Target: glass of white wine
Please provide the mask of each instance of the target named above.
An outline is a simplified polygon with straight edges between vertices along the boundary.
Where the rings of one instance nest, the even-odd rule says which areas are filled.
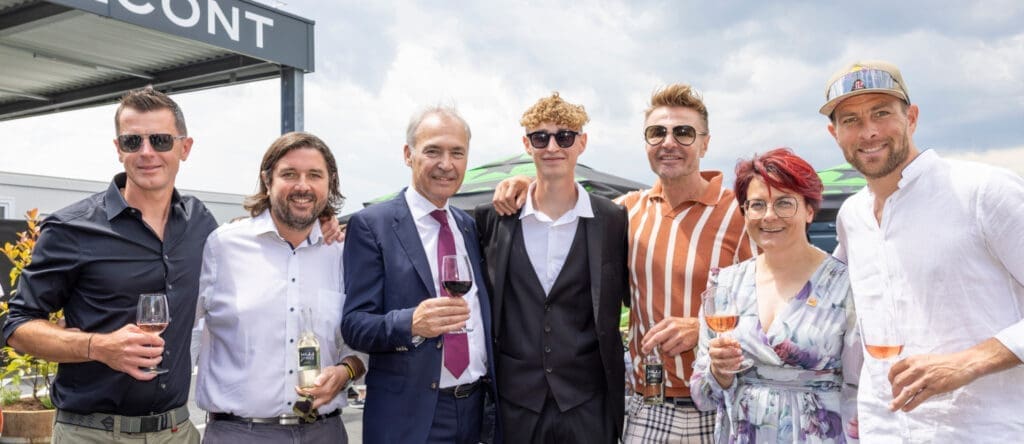
[[[719,287],[713,286],[702,292],[702,308],[705,321],[710,329],[723,337],[731,338],[730,332],[737,326],[740,318],[738,309],[734,296],[725,291],[720,291]],[[750,369],[754,363],[748,358],[744,358],[738,368],[731,370],[720,370],[724,373],[739,373]]]
[[[137,320],[136,325],[142,330],[150,334],[160,335],[168,326],[170,319],[167,297],[164,293],[148,293],[140,295],[137,310]],[[168,372],[168,369],[156,366],[147,368],[146,372],[152,374],[163,374]]]

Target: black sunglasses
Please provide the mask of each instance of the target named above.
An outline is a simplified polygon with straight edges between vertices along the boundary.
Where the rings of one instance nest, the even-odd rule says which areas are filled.
[[[707,135],[707,132],[699,132],[693,127],[689,125],[678,125],[671,128],[673,137],[680,145],[687,146],[691,145],[695,140],[697,135]],[[653,125],[645,128],[644,134],[646,142],[651,145],[658,145],[664,142],[669,129],[661,125]]]
[[[174,136],[170,134],[148,134],[148,139],[150,144],[155,151],[160,152],[166,152],[172,149],[175,141],[187,138],[187,136]],[[118,144],[121,151],[128,153],[133,153],[139,151],[142,146],[143,138],[147,135],[133,134],[118,135]]]
[[[560,130],[553,134],[546,131],[537,131],[526,135],[529,139],[532,146],[539,149],[546,149],[550,141],[550,139],[553,135],[558,146],[562,148],[570,148],[575,142],[576,137],[581,133],[569,130]]]
[[[318,410],[312,407],[314,399],[313,397],[306,395],[302,395],[297,401],[293,403],[293,411],[304,423],[313,423],[318,419],[319,415]]]

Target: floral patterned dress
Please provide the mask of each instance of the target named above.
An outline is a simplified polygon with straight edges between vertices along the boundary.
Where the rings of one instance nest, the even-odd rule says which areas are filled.
[[[821,264],[799,294],[783,309],[765,332],[760,321],[755,286],[756,257],[725,269],[719,275],[720,291],[729,291],[736,299],[740,314],[739,326],[730,334],[739,341],[746,357],[753,360],[754,367],[739,374],[729,389],[722,389],[709,370],[708,343],[715,333],[708,328],[701,313],[701,328],[694,373],[690,382],[693,400],[701,410],[717,410],[716,440],[721,443],[833,443],[856,442],[855,422],[857,381],[863,359],[846,265],[829,255]]]

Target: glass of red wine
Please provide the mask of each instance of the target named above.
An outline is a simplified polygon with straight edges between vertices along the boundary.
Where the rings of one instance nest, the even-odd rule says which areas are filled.
[[[702,308],[705,321],[710,329],[723,337],[731,337],[730,333],[739,323],[739,311],[734,296],[725,291],[720,291],[719,287],[713,286],[702,292]],[[749,358],[744,358],[738,368],[729,370],[720,370],[724,373],[740,373],[752,367],[753,363]]]
[[[169,324],[170,318],[167,298],[164,293],[149,293],[140,295],[137,310],[137,320],[136,325],[142,330],[147,333],[157,335],[161,334]],[[168,372],[168,369],[155,366],[147,368],[146,372],[152,374],[163,374]]]
[[[473,287],[473,271],[468,256],[461,254],[443,256],[441,264],[441,274],[442,286],[446,290],[448,297],[462,297]],[[467,326],[451,333],[467,333],[473,330]]]

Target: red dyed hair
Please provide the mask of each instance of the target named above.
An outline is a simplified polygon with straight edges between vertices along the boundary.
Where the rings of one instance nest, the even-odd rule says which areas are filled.
[[[773,149],[762,155],[755,154],[751,159],[738,161],[736,165],[734,191],[741,210],[744,211],[748,188],[750,183],[755,176],[761,178],[769,187],[792,192],[802,196],[805,204],[816,213],[821,205],[823,185],[817,173],[809,163],[795,154],[787,147]]]

